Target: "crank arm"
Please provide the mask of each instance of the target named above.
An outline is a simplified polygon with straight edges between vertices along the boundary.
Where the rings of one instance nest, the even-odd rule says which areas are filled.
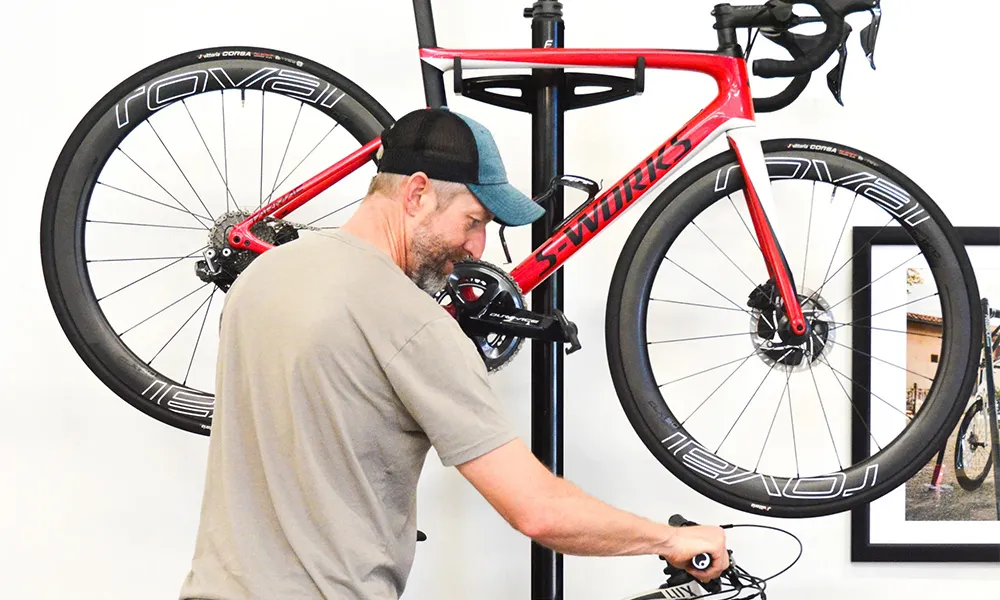
[[[500,334],[552,342],[557,342],[572,345],[566,352],[569,354],[581,348],[577,335],[577,326],[566,319],[561,311],[557,311],[555,316],[547,315],[519,309],[492,305],[478,315],[464,315],[459,317],[459,324],[468,336],[483,336],[491,334]]]

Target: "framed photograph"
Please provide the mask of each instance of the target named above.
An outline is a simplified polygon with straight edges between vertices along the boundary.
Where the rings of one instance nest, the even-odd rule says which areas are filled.
[[[852,444],[855,462],[868,456],[882,438],[890,440],[898,433],[901,412],[909,417],[918,409],[932,381],[941,345],[941,311],[931,273],[910,237],[899,228],[856,227],[852,232],[854,259],[852,309],[854,317],[870,316],[870,327],[853,327],[855,353],[853,367],[855,411],[852,420]],[[996,483],[991,462],[988,410],[976,410],[976,388],[963,408],[963,417],[943,446],[915,476],[882,498],[851,512],[851,562],[1000,562],[1000,519],[998,515]],[[1000,227],[960,227],[956,229],[968,251],[975,271],[981,297],[989,300],[992,307],[1000,308]],[[993,320],[991,330],[996,330],[1000,322]],[[1000,379],[1000,364],[993,370]]]

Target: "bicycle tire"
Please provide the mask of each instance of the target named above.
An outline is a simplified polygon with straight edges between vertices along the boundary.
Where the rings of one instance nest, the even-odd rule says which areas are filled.
[[[95,298],[88,271],[84,245],[87,210],[98,176],[118,144],[156,112],[199,94],[221,91],[222,104],[226,102],[225,92],[241,90],[244,103],[248,90],[272,93],[314,109],[333,120],[353,137],[359,146],[377,137],[394,120],[387,110],[366,91],[341,74],[313,60],[274,49],[246,46],[230,46],[199,49],[175,55],[150,65],[123,80],[95,104],[80,121],[59,153],[46,189],[40,227],[41,264],[49,298],[64,333],[83,362],[114,393],[136,409],[172,427],[202,435],[210,434],[215,389],[192,389],[156,371],[134,354],[111,328]]]
[[[956,480],[963,489],[973,491],[979,488],[983,483],[991,470],[993,458],[991,445],[988,440],[984,450],[988,456],[986,464],[980,473],[971,472],[965,466],[962,449],[962,440],[966,437],[970,425],[977,415],[983,411],[983,403],[982,399],[977,399],[965,412],[959,427],[954,450],[955,454],[954,460]],[[987,426],[987,435],[989,435],[989,427]]]
[[[775,139],[762,143],[772,182],[787,176],[788,164],[807,165],[796,177],[812,183],[825,182],[847,188],[860,178],[846,176],[863,172],[874,175],[862,179],[885,181],[905,191],[927,214],[918,231],[900,218],[902,227],[919,240],[918,246],[932,255],[929,263],[944,287],[942,308],[945,326],[938,374],[920,410],[899,437],[873,455],[855,464],[814,477],[775,477],[744,468],[718,456],[685,430],[681,418],[671,411],[653,374],[646,331],[652,281],[680,232],[704,210],[743,187],[743,178],[734,152],[725,151],[692,168],[658,196],[634,228],[622,250],[612,278],[606,309],[606,346],[611,374],[619,400],[632,428],[653,456],[675,477],[707,498],[743,512],[783,518],[801,518],[837,514],[873,501],[899,486],[923,467],[954,430],[974,382],[982,334],[978,290],[969,257],[945,215],[915,183],[879,158],[845,145],[810,139]],[[869,466],[874,466],[872,483],[867,478]]]

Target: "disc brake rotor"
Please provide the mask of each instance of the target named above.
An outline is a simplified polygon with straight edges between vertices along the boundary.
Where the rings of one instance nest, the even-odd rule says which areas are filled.
[[[767,306],[753,307],[750,328],[751,337],[758,356],[763,361],[770,366],[784,367],[788,371],[796,371],[810,368],[811,364],[825,357],[830,351],[835,343],[836,327],[830,306],[818,293],[802,287],[798,296],[804,316],[809,325],[810,332],[807,338],[800,343],[788,343],[783,339],[782,332],[788,329],[787,319],[783,310],[771,303]]]

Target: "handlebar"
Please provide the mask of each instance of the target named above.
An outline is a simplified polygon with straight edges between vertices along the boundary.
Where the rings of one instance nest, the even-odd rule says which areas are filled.
[[[692,558],[691,565],[695,570],[703,571],[708,569],[712,563],[712,557],[707,553],[701,553]],[[668,521],[668,524],[675,527],[694,526],[699,524],[688,520],[679,514],[673,514]]]
[[[788,21],[793,16],[790,10],[792,5],[800,3],[808,4],[816,8],[822,20],[826,25],[826,29],[815,48],[800,58],[793,60],[760,59],[753,62],[753,73],[763,78],[792,77],[812,72],[822,66],[835,51],[842,42],[845,24],[844,18],[831,7],[826,0],[796,0],[790,3],[776,2],[775,5],[783,8],[778,14],[783,14],[786,6],[789,14]],[[775,15],[777,8],[772,8],[771,14]]]
[[[752,74],[765,78],[794,77],[784,90],[770,98],[754,98],[755,112],[772,112],[791,104],[804,90],[810,79],[811,73],[819,68],[838,50],[841,56],[838,65],[827,76],[828,85],[838,102],[843,104],[840,95],[846,56],[846,42],[853,28],[844,19],[851,13],[869,11],[873,14],[872,23],[861,31],[861,44],[874,69],[873,56],[875,41],[881,16],[880,0],[768,0],[764,5],[742,5],[718,4],[712,13],[716,18],[715,28],[719,31],[720,51],[738,51],[734,30],[738,28],[759,28],[765,37],[786,49],[792,60],[760,59],[751,62]],[[793,33],[789,30],[800,25],[818,22],[825,23],[825,29],[820,35],[805,35]],[[802,17],[793,13],[795,4],[805,4],[815,8],[819,16]]]

